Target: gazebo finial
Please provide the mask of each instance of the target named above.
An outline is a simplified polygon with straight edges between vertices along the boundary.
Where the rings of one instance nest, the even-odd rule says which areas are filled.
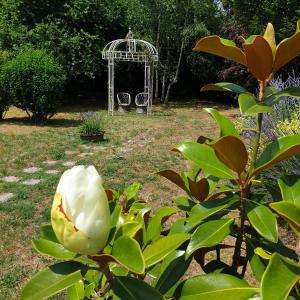
[[[129,30],[125,38],[126,39],[133,39],[133,32],[131,31],[131,27],[129,27]]]

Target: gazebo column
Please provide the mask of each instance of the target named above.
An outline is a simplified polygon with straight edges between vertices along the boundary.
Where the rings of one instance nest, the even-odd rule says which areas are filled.
[[[152,105],[152,93],[151,76],[151,65],[147,60],[145,63],[145,70],[144,87],[144,92],[147,93],[148,97],[147,112],[148,113],[146,114],[151,113]]]
[[[113,116],[114,108],[114,61],[113,59],[109,59],[108,66],[108,112],[110,112]]]

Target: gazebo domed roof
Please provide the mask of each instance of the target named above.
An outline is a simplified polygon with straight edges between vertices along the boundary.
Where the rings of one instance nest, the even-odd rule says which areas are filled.
[[[156,48],[150,43],[146,41],[132,38],[132,33],[130,30],[126,37],[130,37],[123,39],[119,39],[112,41],[105,46],[102,52],[102,58],[108,60],[131,61],[139,62],[154,61],[158,61],[158,52]]]

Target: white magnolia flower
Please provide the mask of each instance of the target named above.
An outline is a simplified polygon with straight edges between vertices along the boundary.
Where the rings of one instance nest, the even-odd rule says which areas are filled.
[[[95,254],[103,249],[107,242],[110,230],[110,214],[107,197],[103,187],[101,178],[94,166],[85,167],[83,166],[76,166],[71,169],[64,172],[58,184],[51,212],[51,220],[53,229],[59,241],[67,249],[73,252],[88,255]]]

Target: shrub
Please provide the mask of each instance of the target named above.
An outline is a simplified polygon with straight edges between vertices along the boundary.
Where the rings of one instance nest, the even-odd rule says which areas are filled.
[[[3,64],[0,72],[1,98],[4,103],[10,103],[26,111],[26,112],[34,121],[44,121],[50,118],[56,113],[65,80],[65,76],[61,67],[55,60],[55,59],[44,50],[37,50],[30,48],[26,48],[19,51],[13,59],[9,60]]]
[[[2,97],[0,97],[0,120],[4,119],[6,113],[9,108],[10,104],[10,99],[6,99]],[[7,51],[0,51],[0,64],[2,64],[8,59],[8,55],[9,55]]]

